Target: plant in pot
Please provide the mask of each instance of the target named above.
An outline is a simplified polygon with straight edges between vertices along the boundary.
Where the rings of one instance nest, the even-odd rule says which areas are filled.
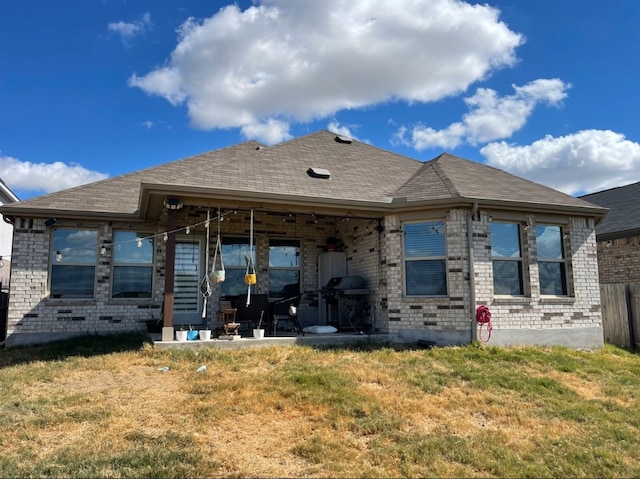
[[[253,330],[253,337],[257,339],[261,339],[264,338],[264,334],[265,330],[262,328],[262,324],[264,311],[261,311],[261,313],[259,321],[256,328],[254,329]]]
[[[211,330],[209,329],[202,329],[198,331],[199,339],[207,341],[211,339]]]
[[[176,340],[179,341],[187,341],[187,334],[188,332],[182,325],[179,330],[176,330]]]

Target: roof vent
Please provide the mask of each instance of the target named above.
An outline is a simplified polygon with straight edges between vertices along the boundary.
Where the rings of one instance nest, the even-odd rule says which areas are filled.
[[[347,144],[351,144],[352,143],[352,139],[342,136],[338,135],[335,137],[335,141],[339,143]]]
[[[330,171],[325,169],[319,168],[310,167],[307,171],[308,175],[314,178],[328,179],[332,176],[331,175]]]

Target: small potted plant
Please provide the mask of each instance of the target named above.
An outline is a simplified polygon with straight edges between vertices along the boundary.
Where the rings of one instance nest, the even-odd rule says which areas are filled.
[[[187,341],[187,335],[188,331],[184,329],[183,325],[179,330],[176,331],[176,340],[181,342],[183,341]]]
[[[264,338],[264,334],[265,330],[261,327],[263,318],[264,311],[261,311],[261,313],[259,321],[256,328],[254,329],[253,330],[253,337],[257,339],[261,339]]]

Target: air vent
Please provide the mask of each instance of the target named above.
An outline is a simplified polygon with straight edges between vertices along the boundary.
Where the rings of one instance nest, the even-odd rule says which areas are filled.
[[[330,171],[326,170],[326,169],[310,167],[307,171],[308,175],[314,178],[328,179],[332,176],[331,175]]]
[[[347,144],[351,144],[352,143],[352,139],[342,136],[339,135],[335,137],[335,141],[339,143]]]

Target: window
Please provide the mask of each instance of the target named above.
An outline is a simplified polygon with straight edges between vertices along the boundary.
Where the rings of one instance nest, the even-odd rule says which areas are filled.
[[[275,239],[270,241],[269,246],[269,298],[288,298],[300,294],[300,241]]]
[[[50,294],[52,298],[73,299],[81,299],[94,298],[95,269],[97,256],[97,230],[59,228],[52,231],[52,236],[50,256],[51,269],[50,280]]]
[[[444,222],[434,222],[408,223],[403,225],[404,237],[405,285],[406,294],[412,296],[442,296],[447,294],[445,229]]]
[[[494,221],[491,224],[491,244],[494,284],[494,294],[499,295],[523,295],[523,270],[520,237],[520,225],[517,223],[506,223]]]
[[[246,294],[247,288],[244,279],[249,258],[252,257],[255,259],[255,244],[252,251],[250,252],[249,240],[242,238],[223,238],[222,243],[222,256],[224,261],[225,271],[225,281],[221,283],[221,296],[232,296]]]
[[[152,298],[153,272],[154,242],[151,234],[131,231],[114,231],[113,271],[112,298]]]
[[[536,235],[537,253],[539,273],[540,289],[541,294],[546,295],[567,295],[567,289],[565,259],[563,244],[563,232],[561,226],[543,225],[536,225]]]

